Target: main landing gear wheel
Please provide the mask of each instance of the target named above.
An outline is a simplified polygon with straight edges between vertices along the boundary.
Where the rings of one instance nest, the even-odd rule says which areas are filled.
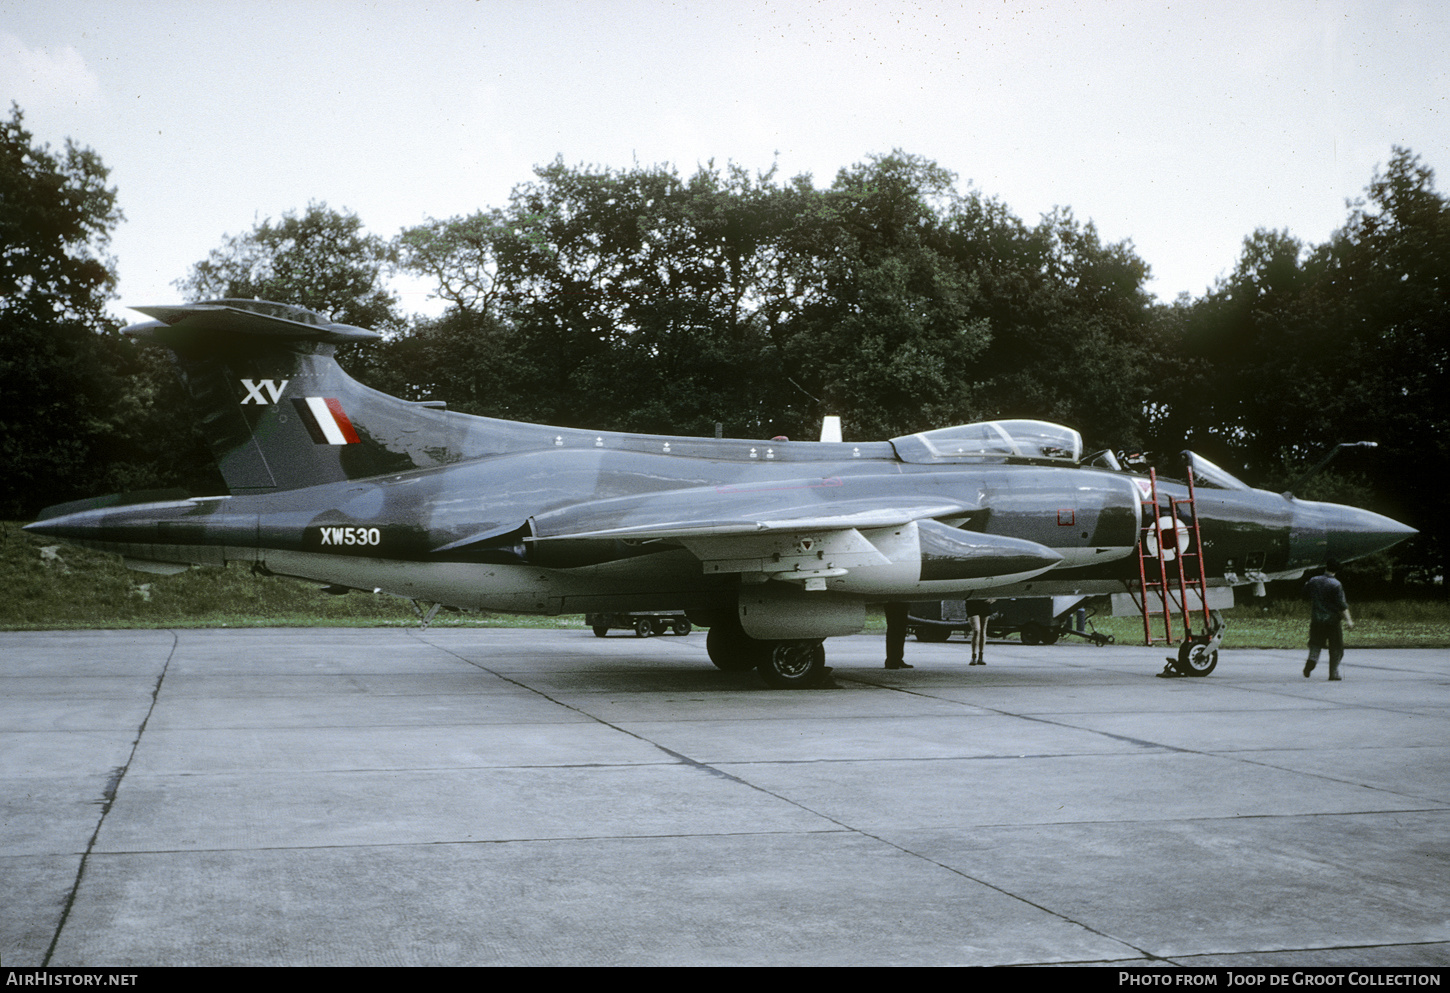
[[[1218,664],[1218,650],[1208,650],[1207,645],[1201,641],[1187,640],[1180,646],[1176,668],[1183,675],[1200,677],[1209,675]]]
[[[709,628],[706,638],[707,654],[714,665],[722,671],[733,672],[744,672],[756,667],[759,656],[757,649],[758,644],[741,630],[738,623],[733,626],[727,623],[717,623]]]
[[[825,674],[825,655],[823,642],[814,640],[758,641],[760,657],[757,667],[761,676],[768,685],[777,689],[807,688],[817,685]]]
[[[609,629],[609,625],[606,623],[596,623],[592,625],[592,631],[596,637],[602,638],[607,636]]]

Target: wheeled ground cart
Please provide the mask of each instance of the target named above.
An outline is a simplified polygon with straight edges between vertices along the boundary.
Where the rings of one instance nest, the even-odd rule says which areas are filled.
[[[688,635],[693,627],[682,611],[645,611],[639,612],[586,614],[586,622],[597,637],[605,637],[611,629],[632,629],[638,637],[648,637],[669,632],[681,636]]]

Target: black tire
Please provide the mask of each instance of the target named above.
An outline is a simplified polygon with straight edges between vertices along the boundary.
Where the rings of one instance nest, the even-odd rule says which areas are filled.
[[[647,617],[642,617],[637,619],[634,626],[635,632],[637,637],[645,638],[653,636],[655,632],[653,620]]]
[[[929,643],[944,643],[951,637],[952,629],[948,627],[940,627],[932,625],[923,625],[915,628],[915,637],[918,642]]]
[[[1196,640],[1188,640],[1181,644],[1175,668],[1185,676],[1208,676],[1216,667],[1218,660],[1218,650],[1208,651],[1204,643]]]
[[[706,641],[707,653],[712,663],[723,672],[744,672],[756,667],[758,661],[757,642],[745,635],[738,624],[717,624],[709,628]]]
[[[685,636],[689,635],[692,629],[691,623],[687,620],[678,620],[673,623],[672,628],[674,634],[678,636]]]
[[[1028,624],[1023,626],[1020,632],[1020,636],[1021,642],[1025,645],[1037,645],[1042,644],[1042,636],[1043,630],[1040,625],[1034,624]]]
[[[825,670],[825,655],[823,642],[810,640],[759,641],[757,669],[768,686],[777,689],[796,689],[814,687],[821,679]]]
[[[605,623],[594,623],[592,627],[593,634],[597,637],[601,638],[606,637],[608,632],[610,629],[609,625]]]

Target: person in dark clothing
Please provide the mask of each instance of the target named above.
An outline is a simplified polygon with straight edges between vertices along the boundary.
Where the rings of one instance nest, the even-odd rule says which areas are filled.
[[[1332,558],[1326,565],[1324,573],[1309,580],[1304,586],[1305,594],[1311,603],[1311,618],[1308,642],[1308,657],[1302,673],[1307,679],[1316,666],[1321,650],[1327,646],[1329,650],[1329,681],[1341,680],[1339,668],[1344,653],[1342,623],[1350,629],[1354,627],[1343,588],[1335,576],[1340,564]]]
[[[885,669],[906,669],[915,668],[904,661],[904,646],[907,633],[909,604],[905,602],[888,602],[885,606],[885,616],[887,628],[886,639],[886,652]]]

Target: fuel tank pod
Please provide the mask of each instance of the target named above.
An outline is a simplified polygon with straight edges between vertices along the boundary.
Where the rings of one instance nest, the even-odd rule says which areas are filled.
[[[1064,562],[1062,554],[1038,542],[959,529],[931,519],[922,519],[900,528],[862,530],[864,535],[887,562],[879,566],[851,570],[847,575],[828,580],[828,589],[864,596],[961,595],[1031,579]]]
[[[1042,544],[1022,539],[961,530],[933,520],[918,521],[921,568],[920,580],[925,583],[991,580],[996,585],[1026,580],[1047,571],[1065,559],[1060,553]]]

